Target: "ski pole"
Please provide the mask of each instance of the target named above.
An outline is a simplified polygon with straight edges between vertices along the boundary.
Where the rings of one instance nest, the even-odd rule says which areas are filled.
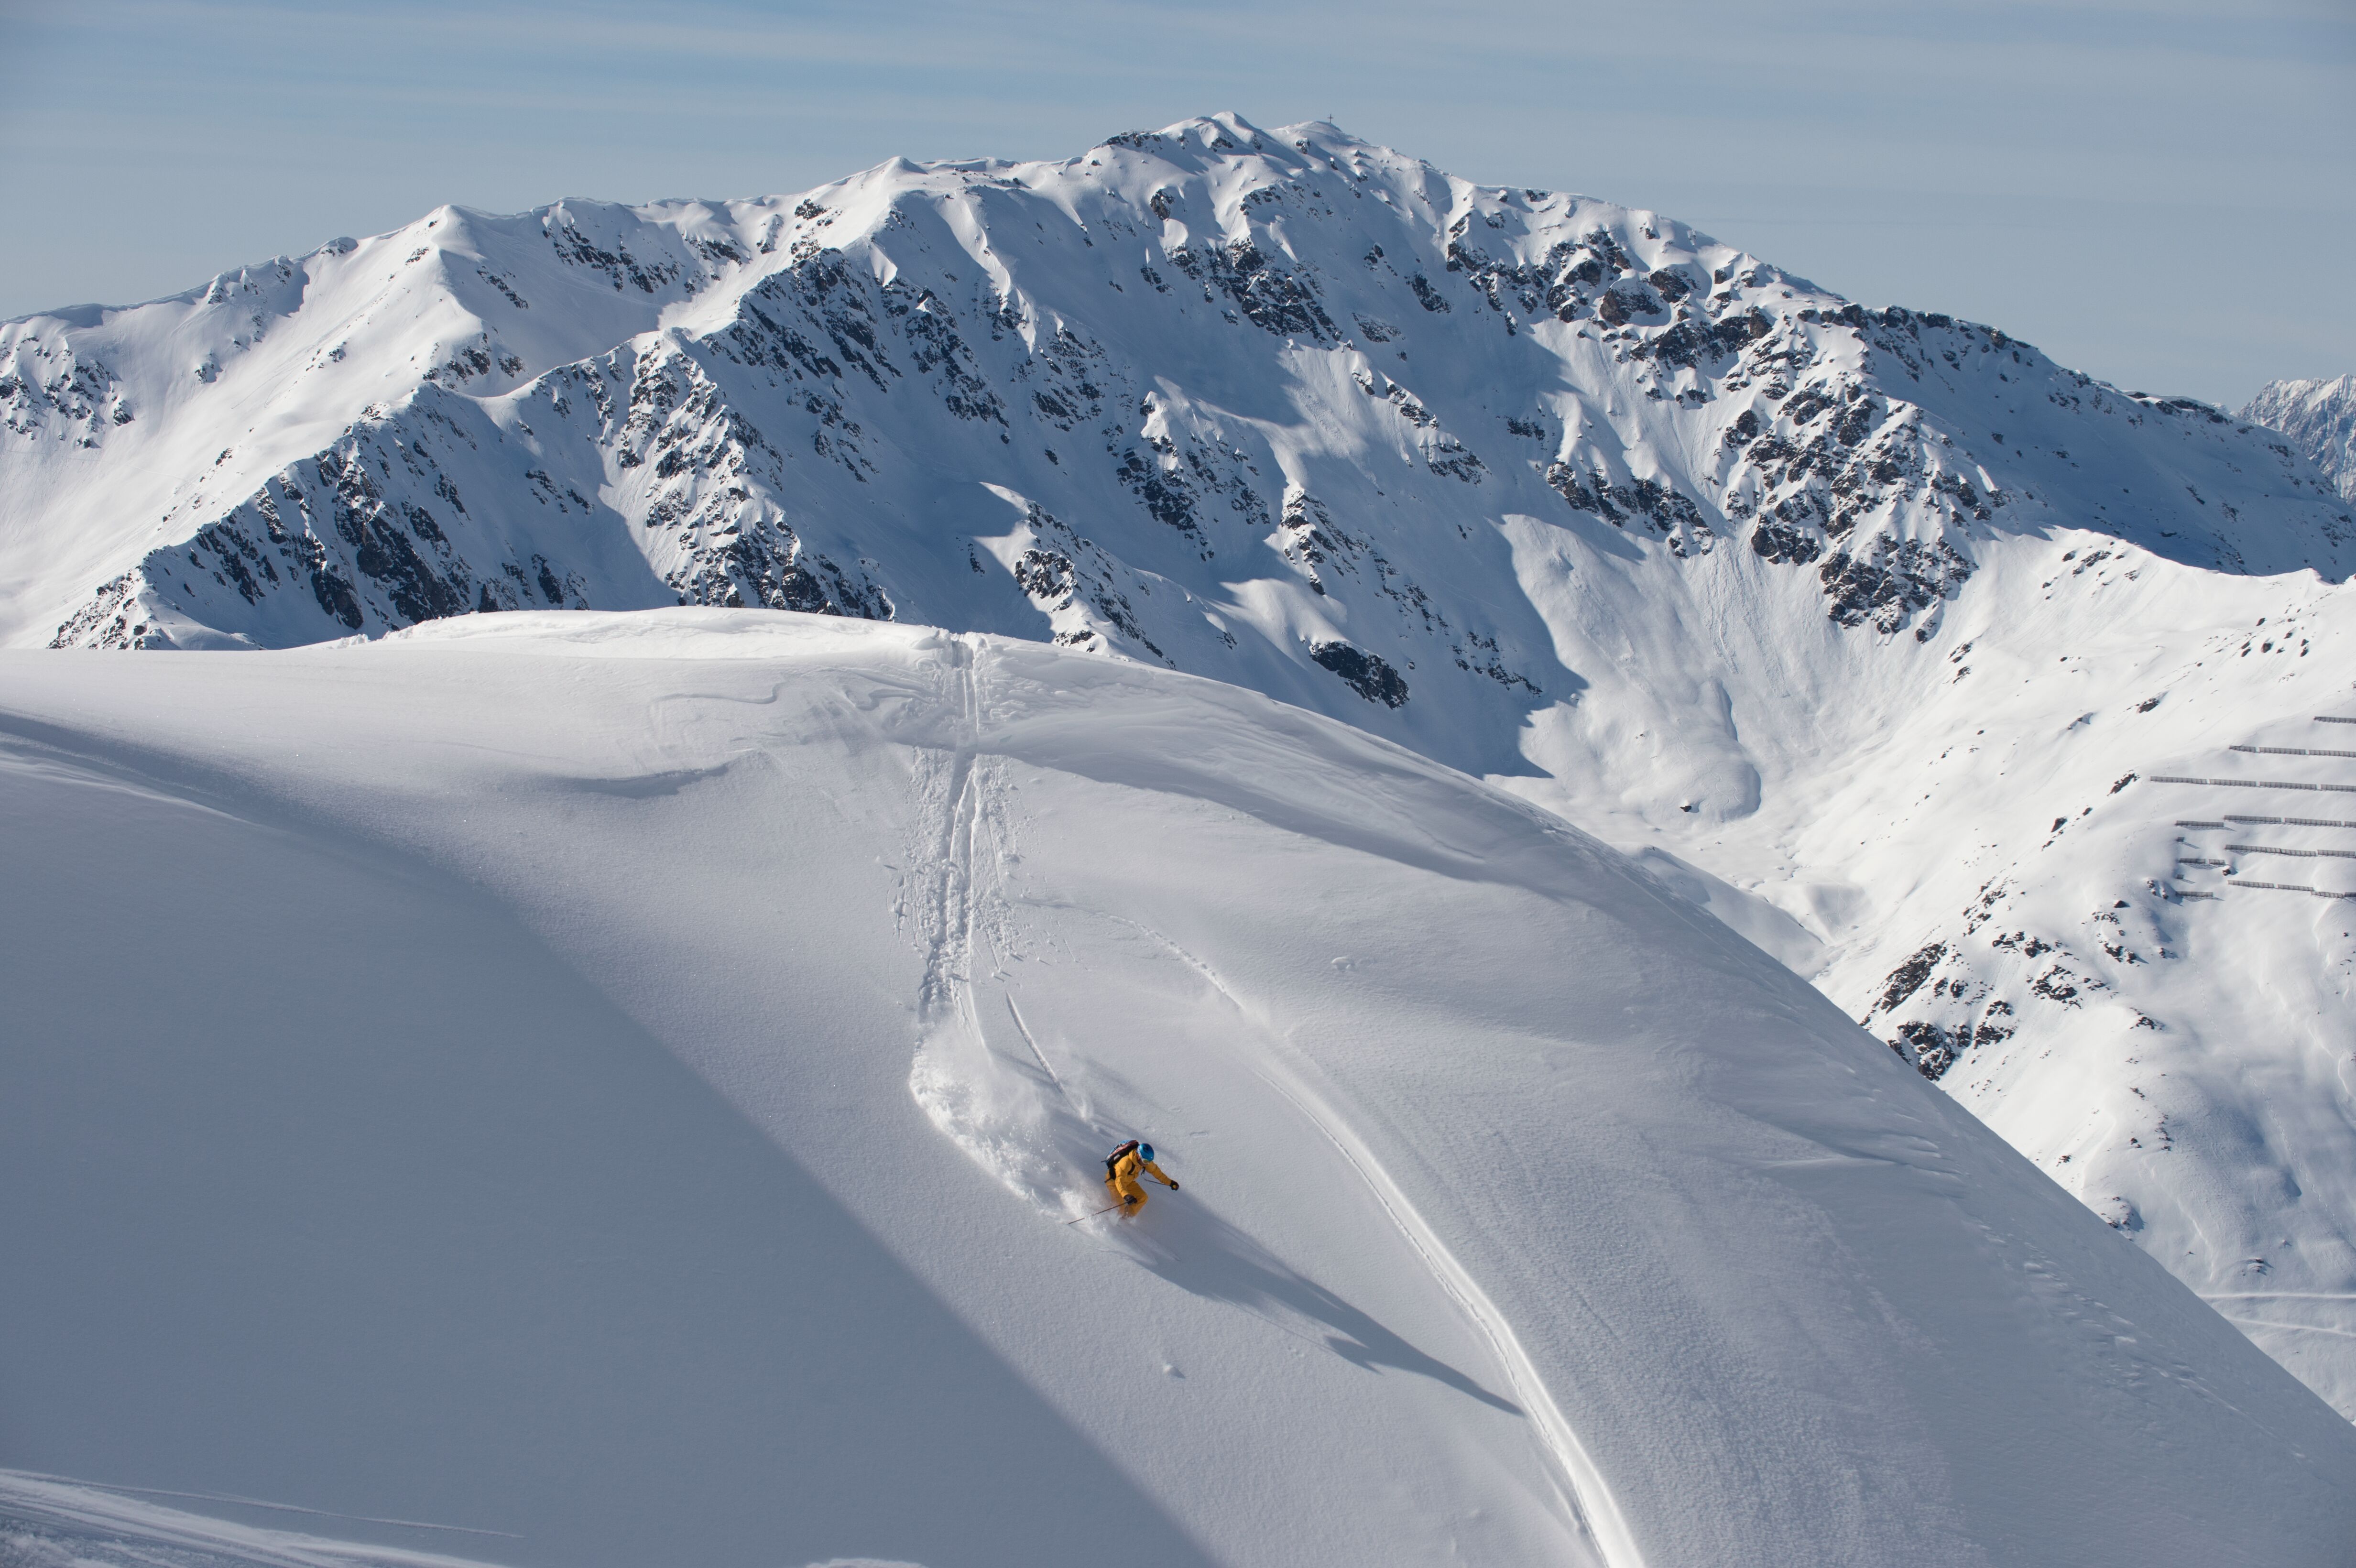
[[[1120,1203],[1117,1202],[1105,1208],[1064,1222],[1066,1226],[1079,1223],[1082,1220],[1098,1216],[1121,1207]]]

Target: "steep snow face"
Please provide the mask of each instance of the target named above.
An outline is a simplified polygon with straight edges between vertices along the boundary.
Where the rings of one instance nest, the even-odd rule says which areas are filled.
[[[2317,716],[2346,716],[2356,523],[2326,478],[2280,434],[2193,402],[2116,391],[1995,330],[1932,313],[1864,309],[1660,216],[1555,193],[1477,187],[1319,123],[1268,132],[1227,115],[1118,138],[1061,164],[887,165],[805,195],[723,206],[562,207],[508,219],[459,212],[137,309],[11,324],[0,464],[0,639],[80,646],[283,646],[492,609],[757,604],[1016,635],[1212,676],[1347,721],[1510,787],[1603,837],[1825,990],[2356,1416],[2356,956],[2338,900],[2356,814],[2313,805],[2356,776],[2341,757],[2268,758],[2267,794],[2246,744],[2334,751]]]
[[[2270,427],[2292,438],[2295,446],[2334,480],[2342,497],[2356,501],[2356,376],[2342,376],[2330,380],[2299,379],[2273,381],[2260,390],[2241,411],[2241,419]]]
[[[9,1466],[314,1513],[164,1499],[217,1521],[33,1478],[0,1477],[12,1544],[59,1560],[551,1563],[891,1562],[1229,1563],[2324,1564],[2356,1531],[2356,1430],[1816,992],[1616,853],[1515,798],[1358,731],[1224,685],[1036,644],[762,611],[454,619],[371,645],[222,658],[14,653],[0,660],[0,941],[17,1047],[0,1058],[0,1180],[12,1285],[0,1297]],[[1142,1134],[1182,1183],[1130,1223],[1093,1218],[1102,1149]]]

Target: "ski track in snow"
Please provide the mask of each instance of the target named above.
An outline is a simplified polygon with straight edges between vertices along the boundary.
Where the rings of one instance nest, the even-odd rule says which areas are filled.
[[[927,1031],[911,1072],[911,1091],[942,1131],[1014,1192],[1060,1218],[1122,1224],[1099,1213],[1088,1190],[1047,1192],[1042,1188],[1123,1136],[1072,1094],[1024,1023],[1012,990],[1001,992],[1008,1017],[1053,1094],[1032,1098],[1037,1085],[1015,1061],[991,1050],[981,1023],[983,988],[1004,976],[980,929],[985,907],[999,914],[991,926],[1015,947],[1028,946],[1003,887],[981,869],[1012,848],[994,830],[992,803],[1005,789],[995,770],[971,754],[988,711],[987,656],[976,638],[950,637],[944,675],[957,688],[960,740],[945,761],[935,853],[923,871],[931,890],[925,1005]],[[1643,1568],[1644,1562],[1595,1467],[1560,1413],[1506,1321],[1363,1146],[1341,1131],[1344,1122],[1269,1060],[1245,1057],[1239,1064],[1291,1106],[1345,1161],[1438,1285],[1491,1345],[1539,1443],[1560,1473],[1565,1509],[1610,1568]],[[1091,911],[1095,918],[1127,925],[1189,966],[1244,1020],[1256,1013],[1205,964],[1164,933],[1114,914]],[[954,1051],[971,1075],[961,1075],[942,1060]],[[975,1108],[1000,1106],[994,1119]]]
[[[1317,1128],[1362,1179],[1440,1285],[1488,1339],[1537,1436],[1560,1471],[1567,1488],[1566,1503],[1582,1533],[1595,1541],[1599,1555],[1612,1568],[1643,1568],[1644,1560],[1601,1476],[1558,1409],[1506,1320],[1364,1147],[1345,1136],[1337,1118],[1319,1111],[1298,1086],[1259,1065],[1251,1069]]]
[[[1565,1489],[1565,1506],[1610,1568],[1642,1568],[1643,1560],[1599,1471],[1565,1420],[1506,1320],[1362,1143],[1347,1135],[1348,1117],[1336,1113],[1304,1086],[1295,1072],[1280,1069],[1276,1051],[1261,1058],[1238,1057],[1242,1066],[1280,1096],[1334,1148],[1376,1200],[1435,1280],[1486,1339],[1541,1443],[1560,1472]],[[1246,1006],[1207,965],[1160,932],[1137,927],[1202,976],[1240,1018],[1253,1018],[1258,1010]]]

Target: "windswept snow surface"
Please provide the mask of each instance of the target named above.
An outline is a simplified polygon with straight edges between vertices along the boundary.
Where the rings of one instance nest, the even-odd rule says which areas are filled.
[[[0,1562],[11,1568],[487,1568],[481,1562],[436,1552],[333,1539],[284,1526],[295,1521],[333,1525],[312,1510],[209,1494],[102,1488],[74,1484],[51,1477],[0,1470]],[[274,1529],[189,1511],[158,1500],[165,1498],[230,1505],[285,1521]],[[498,1539],[489,1532],[456,1531],[414,1521],[358,1520],[422,1539],[474,1539],[473,1545]]]
[[[305,1517],[166,1499],[220,1520],[195,1562],[263,1562],[261,1526],[510,1564],[1162,1563],[2329,1564],[2356,1535],[2356,1430],[1826,998],[1629,860],[1518,800],[1364,732],[1229,686],[1031,643],[752,610],[444,621],[376,644],[241,656],[0,655],[0,912],[13,1043],[0,1061],[0,1195],[11,1284],[0,1296],[0,1462],[52,1477],[319,1510]],[[1130,1222],[1090,1218],[1105,1147],[1142,1134],[1182,1183]],[[127,1524],[41,1525],[23,1479],[0,1488],[16,1541],[96,1539]]]

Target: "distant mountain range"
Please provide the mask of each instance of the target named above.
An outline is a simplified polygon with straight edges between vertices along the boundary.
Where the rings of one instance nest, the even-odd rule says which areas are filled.
[[[2269,383],[2240,411],[2242,419],[2267,425],[2291,437],[2295,445],[2335,481],[2341,496],[2356,500],[2356,376],[2344,375],[2329,380],[2279,380]]]

